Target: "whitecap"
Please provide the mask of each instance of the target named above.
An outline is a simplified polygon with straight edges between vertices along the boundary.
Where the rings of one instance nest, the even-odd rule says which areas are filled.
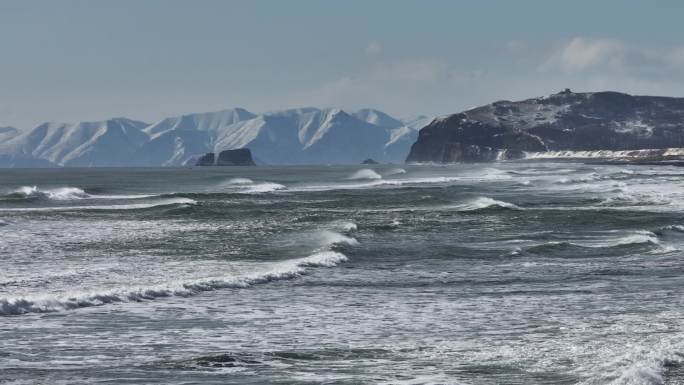
[[[264,183],[259,183],[251,185],[240,192],[249,193],[265,193],[277,191],[286,189],[286,186],[277,183],[267,182],[262,182]]]
[[[168,199],[159,199],[159,200],[147,203],[115,205],[98,205],[76,206],[35,207],[27,208],[0,208],[0,211],[5,212],[31,212],[54,211],[96,210],[102,210],[106,211],[111,210],[126,210],[145,209],[162,206],[177,205],[193,205],[198,203],[195,200],[187,198],[170,198]]]
[[[327,250],[314,253],[306,257],[279,262],[272,264],[269,269],[244,275],[211,277],[183,282],[171,282],[154,286],[124,287],[117,289],[98,292],[76,292],[61,296],[54,296],[46,295],[42,296],[10,297],[0,298],[0,315],[18,315],[28,313],[40,313],[74,309],[123,302],[138,302],[160,298],[176,296],[186,297],[209,291],[226,288],[247,288],[254,285],[276,281],[296,278],[304,274],[307,267],[332,267],[347,260],[346,255],[334,251]]]
[[[156,195],[142,195],[138,194],[134,195],[97,195],[88,193],[82,189],[77,187],[62,187],[50,189],[40,189],[36,186],[22,186],[14,191],[13,194],[17,194],[29,198],[41,198],[53,200],[69,200],[92,199],[138,199],[152,197]]]
[[[341,221],[339,222],[335,222],[330,226],[335,229],[340,229],[341,231],[349,233],[350,232],[356,231],[358,228],[357,224],[353,222],[345,221]]]
[[[226,183],[229,185],[243,185],[252,184],[254,183],[253,180],[246,178],[241,178],[237,177],[239,178],[233,178],[227,181]]]
[[[463,204],[457,206],[458,211],[472,211],[496,207],[518,210],[523,210],[520,207],[512,203],[507,202],[493,199],[488,197],[479,197]]]
[[[402,168],[397,168],[395,169],[390,170],[384,175],[388,176],[400,174],[405,174],[406,172],[406,170]]]
[[[382,179],[382,176],[375,171],[371,169],[362,169],[357,171],[348,178],[350,180],[375,180]]]

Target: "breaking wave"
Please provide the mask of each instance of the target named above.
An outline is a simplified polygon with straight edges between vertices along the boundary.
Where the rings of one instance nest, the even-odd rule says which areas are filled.
[[[591,239],[583,239],[567,241],[552,241],[532,246],[525,248],[525,251],[532,253],[551,252],[549,251],[573,248],[591,248],[595,249],[606,248],[624,247],[629,246],[643,246],[647,245],[656,246],[660,246],[660,241],[658,237],[655,233],[648,231],[637,231],[633,233],[617,236],[608,235]]]
[[[170,198],[168,199],[161,199],[151,202],[145,203],[114,205],[96,205],[74,206],[35,207],[27,208],[0,208],[0,211],[5,212],[31,212],[54,211],[96,210],[101,211],[148,209],[156,207],[178,205],[194,205],[198,203],[195,200],[187,198]]]
[[[260,182],[256,183],[252,180],[247,178],[233,178],[220,185],[220,188],[225,188],[234,190],[238,193],[245,193],[250,194],[274,192],[274,191],[286,189],[286,186],[277,183],[269,182]]]
[[[40,189],[36,186],[22,186],[5,197],[14,198],[24,198],[57,200],[61,201],[66,200],[93,199],[138,199],[151,197],[155,195],[97,195],[88,193],[81,188],[73,187],[64,187],[49,189]]]
[[[486,197],[479,197],[461,205],[457,206],[458,211],[463,211],[465,212],[496,208],[504,209],[517,210],[522,210],[522,208],[512,203],[507,202],[493,199]]]
[[[246,178],[232,178],[226,183],[229,185],[240,185],[251,184],[255,183],[250,179]]]
[[[242,192],[249,193],[265,193],[277,191],[286,189],[286,186],[277,183],[267,182],[262,182],[264,183],[259,183],[251,185]]]
[[[384,175],[388,176],[401,174],[405,174],[406,172],[406,170],[402,168],[397,168],[395,169],[390,170]]]
[[[340,252],[332,250],[333,246],[342,244],[353,245],[359,244],[356,239],[330,230],[322,230],[314,233],[319,243],[319,247],[311,254],[306,257],[287,260],[269,264],[268,269],[236,276],[224,276],[210,277],[188,281],[178,281],[152,286],[145,286],[127,287],[99,292],[80,292],[62,296],[44,296],[10,297],[0,298],[0,316],[19,315],[27,313],[43,313],[125,302],[140,302],[160,298],[177,296],[184,297],[196,295],[208,291],[229,288],[243,289],[256,285],[275,281],[293,279],[305,274],[307,268],[326,267],[333,267],[348,260],[347,256]],[[349,222],[342,222],[334,225],[341,225],[345,231],[350,232],[356,230],[356,224]]]
[[[350,180],[377,180],[382,179],[382,176],[373,170],[369,169],[362,169],[357,171],[348,178]]]
[[[307,267],[331,267],[348,260],[344,254],[332,251],[321,251],[304,258],[295,259],[277,263],[268,271],[233,277],[228,276],[209,278],[180,283],[145,287],[132,287],[93,293],[81,293],[60,297],[52,297],[48,296],[38,297],[0,298],[0,315],[18,315],[28,313],[40,313],[74,309],[123,302],[138,302],[160,298],[176,296],[188,297],[202,292],[228,288],[247,288],[254,285],[280,280],[291,279],[301,276],[305,272]]]

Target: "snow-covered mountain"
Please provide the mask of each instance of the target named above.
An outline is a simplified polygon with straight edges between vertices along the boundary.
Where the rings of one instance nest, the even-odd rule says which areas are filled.
[[[48,162],[53,165],[90,167],[95,166],[128,166],[137,164],[135,156],[139,149],[150,138],[141,130],[148,125],[142,122],[121,118],[115,118],[104,121],[92,122],[82,122],[73,124],[55,123],[44,123],[30,130],[14,136],[8,140],[0,143],[0,161],[4,162],[3,166],[14,165],[12,162],[19,160],[30,165]]]
[[[188,164],[204,153],[240,148],[250,148],[256,160],[268,164],[356,164],[369,157],[384,162],[402,162],[426,118],[404,122],[377,110],[365,109],[349,114],[339,109],[302,108],[271,112],[258,115],[240,108],[221,111],[183,115],[164,119],[152,124],[120,118],[97,122],[82,122],[73,124],[45,123],[24,133],[8,129],[5,136],[0,128],[0,167],[27,166],[176,166]]]

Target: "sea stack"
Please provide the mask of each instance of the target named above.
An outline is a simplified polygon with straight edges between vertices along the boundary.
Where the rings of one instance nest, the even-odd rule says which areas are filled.
[[[217,158],[214,153],[208,153],[200,157],[195,164],[197,166],[253,166],[256,164],[253,160],[249,149],[243,148],[244,149],[225,150],[220,152]]]

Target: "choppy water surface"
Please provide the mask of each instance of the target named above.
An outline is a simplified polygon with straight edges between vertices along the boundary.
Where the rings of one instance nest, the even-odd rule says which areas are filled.
[[[600,166],[565,163],[504,164],[438,166],[272,167],[184,169],[118,169],[0,170],[0,382],[67,384],[117,383],[144,384],[384,383],[389,384],[681,384],[684,361],[684,168],[640,166]]]

